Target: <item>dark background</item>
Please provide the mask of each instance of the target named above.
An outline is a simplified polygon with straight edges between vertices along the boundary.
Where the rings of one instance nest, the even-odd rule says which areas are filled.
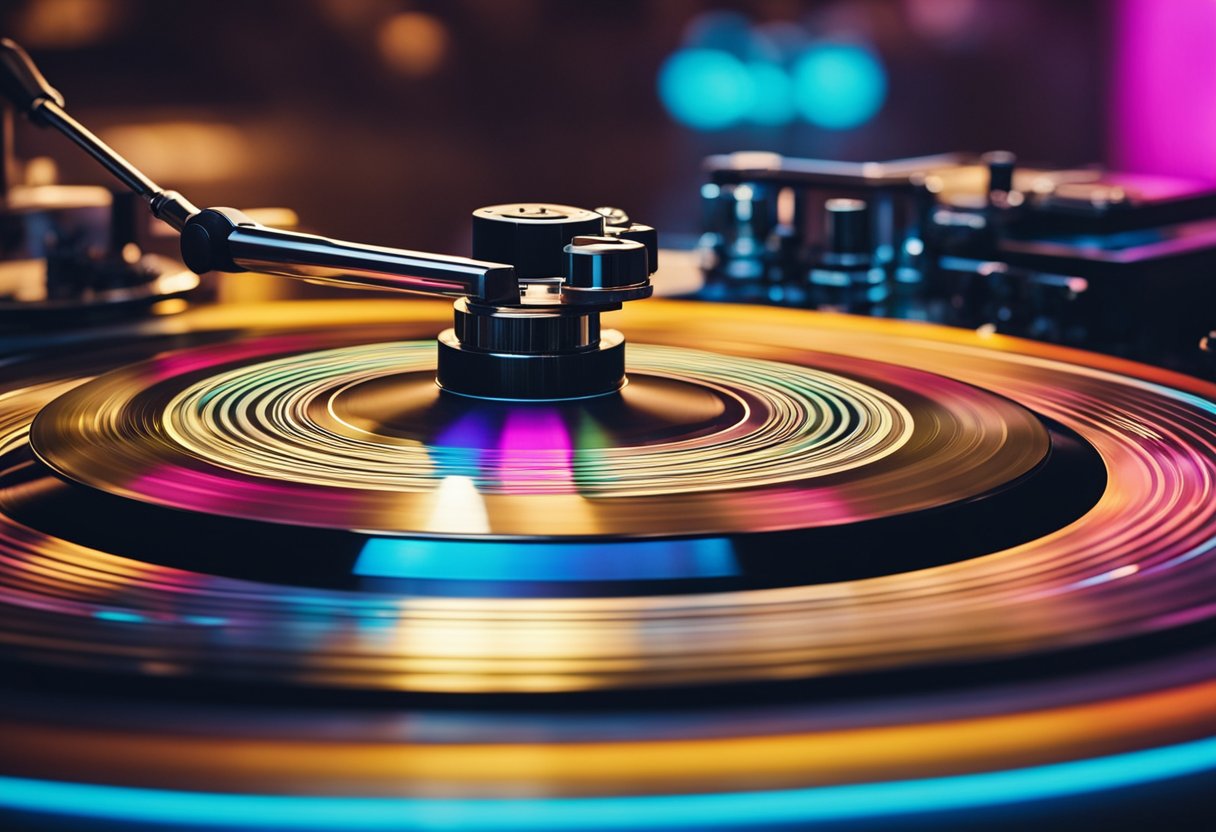
[[[1110,17],[1118,4],[1083,0],[845,0],[837,2],[637,0],[597,3],[550,0],[455,0],[411,3],[388,0],[213,0],[201,4],[144,0],[11,0],[0,7],[0,30],[24,44],[68,99],[69,109],[167,187],[177,187],[199,205],[291,206],[308,229],[367,242],[460,252],[467,248],[467,212],[483,204],[521,200],[622,205],[636,218],[673,233],[696,230],[700,159],[708,153],[763,148],[793,155],[861,160],[958,150],[1012,149],[1026,159],[1057,164],[1099,163],[1107,158]],[[830,131],[803,123],[697,132],[672,121],[655,90],[659,68],[703,14],[727,9],[759,25],[787,23],[817,37],[863,41],[883,60],[888,76],[887,100],[873,120],[852,130]],[[59,138],[22,124],[17,132],[20,156],[52,155],[65,182],[107,184],[105,175]]]

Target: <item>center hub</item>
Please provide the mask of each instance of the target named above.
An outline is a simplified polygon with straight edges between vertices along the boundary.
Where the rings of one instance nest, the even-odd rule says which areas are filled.
[[[623,302],[648,297],[652,291],[649,277],[657,261],[657,241],[652,228],[632,224],[620,209],[587,210],[561,205],[522,203],[479,208],[473,215],[473,254],[480,260],[510,264],[518,275],[521,290],[517,302],[495,303],[465,297],[455,303],[453,328],[440,333],[437,380],[444,391],[480,398],[511,400],[548,400],[577,399],[614,393],[625,384],[624,337],[617,331],[601,330],[600,313],[619,309]]]

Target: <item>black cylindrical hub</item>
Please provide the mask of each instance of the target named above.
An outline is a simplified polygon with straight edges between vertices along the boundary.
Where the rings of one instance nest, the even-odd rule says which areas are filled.
[[[600,339],[600,323],[598,311],[589,310],[579,314],[553,307],[500,307],[459,299],[454,306],[454,333],[464,347],[477,351],[531,355],[577,352],[596,348]]]
[[[619,331],[600,331],[599,309],[563,306],[503,307],[475,303],[464,297],[455,303],[454,327],[439,334],[437,382],[444,390],[473,397],[521,400],[547,400],[581,398],[611,393],[619,389],[625,381],[624,340]]]
[[[453,328],[440,333],[438,340],[438,384],[446,391],[481,398],[516,400],[545,400],[583,398],[611,393],[621,388],[625,381],[625,343],[620,331],[604,330],[593,349],[567,353],[524,354],[487,352],[471,349],[460,342]]]

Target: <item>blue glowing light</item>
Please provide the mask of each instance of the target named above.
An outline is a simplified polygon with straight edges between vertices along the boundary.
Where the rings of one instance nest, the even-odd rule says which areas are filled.
[[[789,76],[782,67],[774,63],[756,61],[746,65],[751,77],[753,92],[752,104],[747,113],[747,119],[757,124],[767,126],[778,126],[790,123],[795,115],[792,85]]]
[[[144,616],[133,611],[114,609],[107,609],[105,610],[99,610],[93,613],[94,617],[100,620],[122,623],[142,623],[146,620]]]
[[[659,71],[658,84],[660,98],[671,116],[684,125],[700,130],[714,130],[728,127],[744,119],[752,108],[754,97],[752,75],[742,61],[727,52],[715,49],[681,49],[667,59]]]
[[[221,627],[227,624],[227,619],[217,616],[193,615],[183,616],[183,620],[188,623],[204,627]]]
[[[738,574],[731,542],[724,538],[603,543],[527,543],[387,538],[372,538],[364,544],[353,571],[360,576],[410,579],[492,581],[610,581],[715,578]]]
[[[801,115],[811,123],[827,129],[842,130],[856,127],[870,120],[880,109],[885,99],[887,85],[885,71],[878,58],[870,51],[860,46],[845,44],[819,44],[810,48],[799,57],[793,68],[794,101]]]
[[[324,797],[170,791],[0,777],[0,808],[123,822],[197,827],[320,830],[534,830],[708,829],[734,826],[856,820],[946,810],[972,808],[1075,795],[1201,773],[1216,768],[1216,737],[1203,740],[1106,757],[1020,769],[926,779],[845,785],[782,791],[616,797],[487,799]]]

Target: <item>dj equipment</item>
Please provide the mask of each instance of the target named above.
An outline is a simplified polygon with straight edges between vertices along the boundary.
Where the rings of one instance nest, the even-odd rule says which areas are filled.
[[[7,828],[544,829],[796,828],[818,823],[914,829],[1211,824],[1216,751],[1216,387],[1193,375],[995,332],[768,306],[646,299],[658,261],[657,234],[619,211],[522,202],[473,212],[473,259],[353,243],[262,226],[232,208],[201,209],[153,182],[77,122],[19,47],[3,42],[0,84],[21,113],[75,141],[181,235],[181,260],[196,273],[256,271],[456,300],[358,299],[188,306],[183,312],[10,328],[2,341],[0,404],[0,807]],[[713,256],[707,291],[809,304],[821,293],[880,306],[914,280],[907,259],[935,252],[927,283],[973,246],[1017,249],[990,228],[1030,201],[992,158],[993,200],[926,227],[912,222],[925,194],[889,168],[864,168],[853,193],[834,178],[825,204],[830,246],[758,217],[810,203],[790,165],[740,167],[715,169]],[[16,316],[35,315],[48,300],[11,300]],[[618,310],[619,331],[600,328],[600,315]],[[78,286],[72,303],[85,309],[95,296]],[[90,258],[86,285],[109,260]]]
[[[743,152],[707,159],[702,243],[707,275],[706,298],[841,310],[860,314],[926,320],[1096,349],[1202,373],[1212,371],[1206,340],[1216,321],[1216,191],[1210,183],[1097,170],[1018,167],[1013,153],[996,152],[977,157],[959,154],[862,164],[786,158],[770,153]]]

